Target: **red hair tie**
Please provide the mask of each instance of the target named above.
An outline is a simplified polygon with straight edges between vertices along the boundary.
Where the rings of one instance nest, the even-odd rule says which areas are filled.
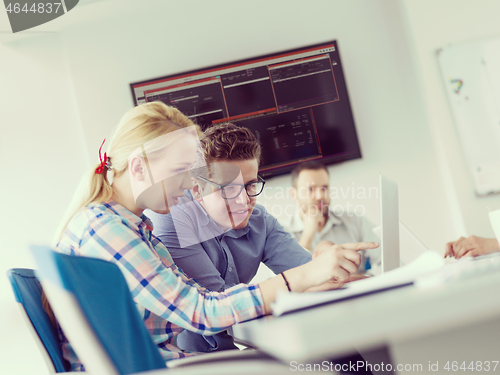
[[[97,174],[101,174],[106,166],[107,162],[107,155],[105,151],[103,159],[101,156],[101,151],[103,146],[105,142],[105,139],[104,139],[100,147],[99,152],[100,165],[96,168],[95,173]]]

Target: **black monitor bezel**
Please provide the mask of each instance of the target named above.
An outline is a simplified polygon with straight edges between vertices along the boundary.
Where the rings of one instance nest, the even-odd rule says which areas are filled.
[[[347,100],[347,105],[351,116],[356,143],[357,148],[347,155],[341,154],[320,157],[314,159],[325,165],[331,165],[341,163],[350,160],[361,159],[362,157],[357,130],[348,90],[344,71],[341,59],[337,39],[323,42],[275,52],[227,62],[196,69],[181,72],[130,83],[130,87],[134,106],[137,106],[137,98],[135,94],[134,87],[139,85],[167,79],[178,78],[195,74],[207,71],[220,69],[228,66],[247,63],[253,61],[263,59],[267,59],[274,56],[291,53],[294,53],[309,49],[315,49],[327,45],[334,44],[339,57],[339,63],[343,78]],[[303,161],[296,161],[291,163],[263,170],[259,170],[259,175],[265,178],[269,178],[287,173],[294,169],[296,165]]]

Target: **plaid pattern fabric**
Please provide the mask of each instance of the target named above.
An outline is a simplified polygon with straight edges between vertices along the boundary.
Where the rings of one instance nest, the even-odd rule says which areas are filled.
[[[166,361],[184,357],[195,353],[182,351],[174,345],[174,337],[184,329],[207,335],[213,334],[225,329],[236,323],[264,315],[263,300],[258,286],[238,284],[222,293],[212,292],[201,286],[193,279],[188,278],[174,263],[165,246],[152,233],[153,228],[151,222],[144,215],[140,218],[116,202],[88,205],[71,220],[57,248],[61,253],[99,258],[116,263],[123,272],[143,321]],[[63,335],[63,355],[71,363],[73,372],[84,369]]]

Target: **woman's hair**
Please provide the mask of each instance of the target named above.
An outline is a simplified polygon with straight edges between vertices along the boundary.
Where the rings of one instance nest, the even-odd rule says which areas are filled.
[[[201,134],[197,126],[177,109],[156,101],[140,105],[129,110],[121,119],[115,130],[107,151],[108,165],[101,173],[96,173],[96,169],[102,166],[100,162],[84,175],[54,239],[54,246],[59,242],[70,220],[81,208],[90,204],[109,201],[114,193],[107,176],[108,168],[113,177],[119,176],[127,170],[129,159],[133,152],[144,147],[148,143],[148,156],[156,151],[151,146],[158,142],[150,142],[161,136],[176,130],[195,125],[197,133]]]

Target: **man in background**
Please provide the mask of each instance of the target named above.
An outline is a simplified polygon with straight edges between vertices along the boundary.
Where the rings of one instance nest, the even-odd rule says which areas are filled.
[[[321,241],[331,241],[337,244],[379,240],[372,231],[373,225],[366,219],[351,212],[335,212],[330,205],[330,187],[329,183],[330,177],[327,168],[322,164],[315,161],[310,161],[299,164],[291,173],[292,181],[291,195],[298,205],[298,209],[285,228],[296,238],[300,245],[311,252]],[[380,249],[375,249],[362,251],[362,260],[358,272],[367,271],[380,263]]]

